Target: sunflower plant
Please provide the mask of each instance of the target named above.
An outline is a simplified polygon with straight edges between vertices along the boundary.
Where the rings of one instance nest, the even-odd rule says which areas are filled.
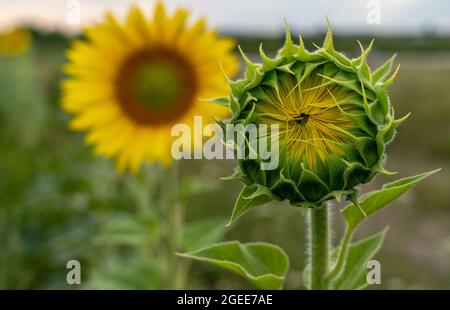
[[[286,25],[286,42],[274,58],[268,57],[260,46],[261,63],[253,63],[242,53],[247,68],[244,78],[234,81],[228,79],[230,91],[229,96],[212,100],[230,107],[232,116],[220,124],[262,125],[276,125],[280,129],[274,133],[279,141],[279,164],[275,169],[265,170],[261,168],[262,157],[249,157],[255,144],[246,133],[245,148],[247,156],[238,160],[238,167],[230,179],[241,180],[245,184],[237,200],[230,221],[230,225],[248,211],[273,201],[287,201],[294,207],[308,210],[309,239],[307,251],[309,262],[304,271],[304,285],[310,289],[360,289],[366,286],[366,263],[378,252],[387,230],[351,244],[352,234],[364,221],[407,191],[417,183],[437,171],[433,171],[402,179],[386,184],[380,189],[361,196],[357,194],[361,185],[371,182],[377,174],[392,174],[385,169],[386,159],[386,147],[394,139],[397,127],[408,117],[396,118],[389,96],[389,89],[397,74],[399,67],[391,74],[395,57],[391,58],[373,72],[367,63],[367,57],[372,47],[373,40],[366,49],[358,42],[361,48],[361,55],[353,59],[348,58],[334,48],[332,31],[329,25],[323,45],[311,53],[306,48],[300,35],[298,45],[293,43],[289,30]],[[231,270],[247,278],[259,288],[277,289],[281,288],[289,266],[288,257],[280,247],[265,243],[254,243],[244,244],[234,241],[210,246],[181,255]],[[339,246],[330,249],[330,200],[347,200],[351,203],[339,211],[346,224],[345,233]],[[257,140],[268,139],[268,133],[258,135]]]
[[[135,6],[130,9],[124,21],[119,20],[110,12],[99,24],[86,28],[83,39],[73,41],[67,53],[68,62],[64,69],[68,78],[62,82],[62,108],[71,115],[70,128],[85,133],[85,142],[93,146],[94,154],[115,159],[117,168],[134,194],[137,217],[122,216],[110,222],[97,240],[103,244],[124,245],[143,250],[137,255],[145,260],[140,270],[136,265],[135,278],[143,279],[144,284],[132,288],[183,288],[187,266],[177,261],[176,252],[204,245],[200,240],[214,241],[223,233],[223,226],[215,221],[185,224],[183,220],[183,197],[199,191],[187,184],[200,183],[203,190],[209,189],[201,178],[180,181],[177,164],[172,161],[171,146],[174,139],[171,135],[172,126],[181,123],[193,127],[194,116],[201,116],[212,121],[211,115],[220,118],[228,114],[227,107],[211,106],[200,99],[219,96],[227,93],[228,85],[223,79],[222,72],[232,75],[238,70],[238,61],[233,52],[235,44],[233,40],[218,35],[214,29],[208,28],[204,18],[189,22],[189,11],[180,8],[169,14],[162,2],[157,2],[152,17],[147,17],[139,7]],[[123,264],[123,271],[119,278],[128,278],[126,267],[128,262]],[[162,280],[149,285],[150,278]]]
[[[192,126],[194,115],[209,119],[211,114],[217,117],[224,117],[229,112],[223,107],[208,106],[201,99],[226,93],[228,86],[223,80],[220,68],[221,63],[225,73],[232,75],[236,72],[238,63],[231,51],[234,47],[234,42],[227,38],[219,37],[216,31],[207,28],[205,19],[200,19],[190,24],[186,23],[189,16],[188,10],[180,9],[170,16],[161,1],[157,3],[151,20],[137,7],[131,8],[125,22],[120,22],[112,13],[108,13],[104,21],[85,30],[86,40],[75,40],[67,53],[68,62],[64,71],[70,76],[62,85],[63,90],[62,107],[74,117],[70,123],[71,130],[87,132],[86,142],[94,146],[94,152],[99,155],[114,158],[120,171],[130,170],[136,173],[143,162],[160,162],[167,166],[172,162],[170,148],[172,143],[171,130],[174,124],[184,123]]]

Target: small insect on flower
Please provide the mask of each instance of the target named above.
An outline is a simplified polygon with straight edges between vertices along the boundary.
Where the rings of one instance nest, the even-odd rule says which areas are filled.
[[[17,29],[12,29],[1,34],[0,35],[0,54],[11,56],[17,56],[21,55],[25,53],[29,50],[31,45],[32,37],[29,31],[25,29],[21,28],[15,28]]]
[[[121,23],[110,13],[101,24],[86,29],[85,34],[88,40],[76,40],[67,54],[69,62],[64,69],[70,78],[63,82],[63,95],[62,104],[65,110],[75,115],[70,125],[73,130],[88,131],[86,138],[87,143],[95,145],[95,152],[100,155],[116,158],[119,170],[131,170],[136,173],[143,161],[159,161],[167,165],[171,163],[170,149],[172,142],[171,129],[174,124],[184,123],[192,127],[195,115],[210,118],[211,114],[217,117],[225,117],[229,111],[223,107],[211,107],[200,99],[219,96],[227,93],[228,87],[222,76],[220,65],[227,74],[233,75],[237,70],[238,62],[232,51],[235,45],[232,40],[219,37],[215,31],[206,29],[204,18],[188,25],[189,12],[180,8],[172,15],[168,15],[162,3],[158,1],[152,19],[147,19],[139,8],[133,7],[129,12],[125,22]]]
[[[259,168],[261,159],[246,158],[238,161],[239,166],[233,178],[244,181],[247,190],[242,191],[248,195],[243,199],[255,199],[260,195],[279,200],[288,199],[292,205],[312,207],[320,205],[327,200],[344,196],[353,197],[355,186],[369,182],[379,172],[385,173],[383,166],[385,159],[385,146],[393,139],[396,128],[405,118],[394,120],[394,110],[389,101],[388,90],[397,73],[390,75],[394,58],[390,59],[376,71],[371,72],[366,60],[373,43],[366,49],[361,46],[362,54],[354,59],[349,59],[334,49],[331,27],[329,26],[323,46],[312,52],[306,50],[301,37],[298,46],[293,43],[289,31],[286,26],[286,42],[274,59],[268,58],[260,47],[262,64],[253,63],[242,53],[247,66],[245,78],[235,81],[229,81],[231,92],[227,100],[233,116],[227,123],[236,124],[279,124],[279,165],[277,169],[264,171]]]

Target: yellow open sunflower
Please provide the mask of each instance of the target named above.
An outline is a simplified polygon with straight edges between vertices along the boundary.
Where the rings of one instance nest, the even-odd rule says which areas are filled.
[[[237,71],[238,62],[233,54],[234,42],[229,39],[219,37],[216,32],[205,27],[205,20],[201,19],[191,24],[187,24],[188,12],[180,8],[172,15],[167,14],[163,4],[158,2],[151,19],[147,19],[139,8],[132,6],[124,23],[119,22],[111,13],[107,14],[104,22],[85,30],[86,41],[78,40],[74,42],[67,55],[69,62],[64,69],[70,78],[63,82],[63,97],[62,104],[65,110],[76,115],[69,125],[73,130],[87,131],[86,142],[95,146],[95,152],[100,155],[116,158],[119,170],[128,170],[137,171],[143,161],[159,161],[165,164],[170,164],[172,143],[171,130],[174,124],[183,123],[193,127],[194,116],[203,116],[204,122],[213,115],[220,118],[227,114],[227,109],[206,103],[201,99],[221,96],[227,92],[227,85],[220,68],[227,74],[233,75]]]
[[[0,34],[0,55],[17,56],[21,55],[25,53],[30,49],[32,38],[31,33],[27,30],[23,28],[15,28],[17,29],[12,29]]]

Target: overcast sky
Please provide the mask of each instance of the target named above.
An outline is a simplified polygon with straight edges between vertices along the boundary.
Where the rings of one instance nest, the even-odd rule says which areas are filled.
[[[431,1],[421,0],[313,0],[309,1],[293,0],[164,0],[171,9],[179,5],[189,8],[195,16],[207,16],[210,24],[225,32],[266,33],[278,33],[282,26],[282,18],[286,18],[291,28],[305,33],[319,31],[323,31],[325,27],[325,15],[329,18],[336,32],[366,32],[375,34],[398,33],[411,33],[418,34],[424,32],[434,31],[442,33],[450,33],[450,0],[435,0]],[[4,28],[13,24],[22,23],[32,24],[51,29],[62,29],[70,31],[77,31],[83,26],[97,21],[102,18],[106,9],[110,9],[122,16],[130,4],[137,3],[150,12],[155,0],[78,0],[81,8],[81,25],[69,25],[66,20],[69,11],[68,5],[72,0],[1,0],[0,7],[0,28]],[[380,24],[366,22],[369,14],[377,10],[375,2],[379,3]]]

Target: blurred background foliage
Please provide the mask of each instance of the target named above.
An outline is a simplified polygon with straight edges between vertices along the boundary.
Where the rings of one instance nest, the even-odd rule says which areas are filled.
[[[302,288],[301,274],[304,264],[305,225],[302,211],[283,204],[264,207],[247,215],[230,228],[224,227],[241,184],[219,181],[220,177],[231,174],[234,163],[230,161],[184,161],[180,163],[181,187],[174,192],[167,191],[174,186],[168,171],[161,167],[148,167],[137,177],[118,175],[111,161],[94,157],[89,147],[83,143],[83,135],[68,131],[66,124],[68,119],[58,106],[60,81],[64,78],[61,70],[68,41],[63,35],[32,30],[33,42],[31,49],[21,56],[0,55],[0,289],[69,289],[78,288],[66,284],[66,261],[78,259],[82,266],[82,288],[106,288],[145,289],[168,288],[167,280],[174,276],[167,268],[167,229],[171,224],[164,219],[171,203],[182,203],[188,224],[181,237],[185,250],[191,250],[217,240],[264,241],[276,243],[286,250],[292,262],[285,288]],[[382,267],[382,284],[371,289],[450,289],[450,210],[447,196],[450,175],[450,38],[434,36],[376,38],[375,49],[368,60],[375,66],[393,53],[399,51],[400,74],[392,89],[392,99],[398,116],[412,111],[412,116],[401,128],[394,144],[390,146],[388,168],[405,176],[441,167],[443,171],[425,182],[376,216],[357,233],[363,236],[389,226],[390,230],[385,245],[378,256]],[[184,288],[251,288],[245,281],[227,272],[196,263],[185,280],[181,279]],[[273,54],[284,38],[280,33],[279,37],[260,38],[238,37],[239,44],[255,59],[259,43],[263,40],[266,53]],[[335,37],[336,47],[350,55],[358,54],[356,38],[366,44],[370,39],[364,36]],[[393,177],[379,177],[364,190],[375,188]],[[312,49],[312,42],[320,43],[322,35],[305,38],[306,45]],[[342,233],[342,223],[339,218],[334,225],[336,239]],[[176,263],[187,270],[189,263],[179,259]],[[168,186],[153,186],[155,179]]]

